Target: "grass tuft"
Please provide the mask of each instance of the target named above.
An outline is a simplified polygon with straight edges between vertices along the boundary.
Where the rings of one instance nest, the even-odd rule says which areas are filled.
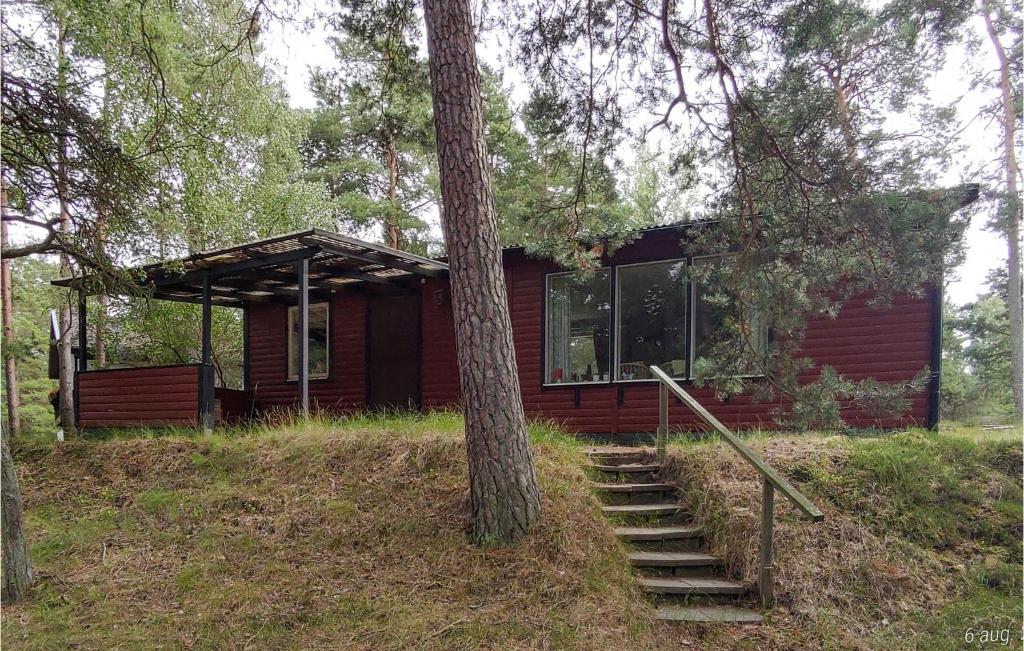
[[[776,434],[747,436],[751,448],[779,470],[825,512],[825,522],[815,525],[800,519],[796,510],[776,492],[775,549],[776,595],[781,607],[772,626],[726,634],[714,644],[732,648],[813,646],[899,649],[964,647],[964,628],[991,624],[1021,631],[1021,537],[1023,525],[1020,440],[960,428],[949,434],[913,430],[872,435]],[[685,502],[707,529],[713,550],[725,559],[730,573],[753,586],[757,581],[760,523],[760,477],[724,443],[677,438],[670,443],[670,475],[685,488]]]
[[[543,518],[523,543],[511,549],[476,548],[469,539],[466,455],[462,422],[456,413],[420,415],[377,414],[338,419],[316,417],[227,430],[205,438],[189,430],[150,432],[137,438],[111,431],[101,439],[27,445],[17,451],[37,581],[26,600],[3,610],[2,639],[13,648],[417,648],[436,649],[575,648],[657,648],[667,640],[652,624],[653,612],[637,593],[621,548],[603,519],[585,481],[583,445],[547,424],[531,424],[529,434],[542,494]]]

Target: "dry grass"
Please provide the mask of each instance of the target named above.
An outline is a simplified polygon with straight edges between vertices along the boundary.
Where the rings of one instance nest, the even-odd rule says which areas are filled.
[[[919,432],[872,439],[787,435],[757,438],[749,443],[754,450],[789,478],[826,513],[824,523],[811,524],[780,494],[776,492],[775,555],[777,608],[768,625],[741,629],[721,628],[704,632],[705,642],[725,648],[959,648],[958,631],[986,622],[1010,627],[1018,645],[1021,622],[1019,581],[990,590],[978,580],[988,565],[1020,575],[1020,451],[1014,442],[998,441],[987,447],[966,440],[940,439]],[[755,586],[758,567],[761,479],[736,453],[722,444],[681,442],[671,446],[669,475],[683,486],[689,505],[708,529],[714,552],[724,558],[732,575]],[[970,619],[956,609],[966,605]]]
[[[512,550],[480,550],[467,540],[465,453],[455,418],[387,425],[387,419],[291,425],[273,437],[267,429],[241,437],[128,439],[34,447],[21,450],[18,457],[35,568],[41,578],[27,599],[2,614],[6,649],[215,648],[415,648],[438,649],[577,648],[581,649],[664,648],[665,632],[652,626],[652,611],[637,594],[619,545],[603,521],[582,473],[580,448],[549,429],[533,428],[533,447],[543,491],[544,520],[526,542]]]

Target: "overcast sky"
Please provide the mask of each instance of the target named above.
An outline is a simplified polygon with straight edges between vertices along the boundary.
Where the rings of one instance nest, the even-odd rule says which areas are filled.
[[[945,185],[953,185],[971,180],[964,175],[966,170],[975,169],[993,159],[999,140],[998,125],[981,119],[970,121],[977,113],[982,102],[988,99],[969,89],[972,65],[994,66],[994,55],[987,39],[977,55],[981,61],[969,61],[966,49],[960,48],[948,53],[945,67],[931,84],[932,97],[942,102],[957,102],[961,122],[968,123],[961,136],[967,147],[966,156],[948,169],[941,182]],[[333,55],[326,41],[326,32],[319,27],[301,28],[295,23],[271,22],[263,36],[270,63],[284,81],[292,106],[310,109],[316,103],[307,86],[311,69],[318,66],[328,67],[334,64]],[[983,290],[986,274],[995,267],[1005,265],[1006,246],[1002,238],[984,228],[987,215],[977,211],[972,221],[966,240],[966,261],[954,273],[947,286],[947,295],[956,304],[970,302]],[[477,48],[481,59],[494,66],[505,70],[505,82],[511,86],[513,103],[522,104],[527,91],[521,76],[505,65],[501,55],[508,49],[486,38],[484,47]]]

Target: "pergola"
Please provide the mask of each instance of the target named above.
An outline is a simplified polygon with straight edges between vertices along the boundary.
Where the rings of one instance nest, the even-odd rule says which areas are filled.
[[[240,308],[262,303],[298,305],[300,331],[306,335],[300,338],[298,387],[301,408],[304,413],[309,410],[308,361],[309,299],[328,299],[334,290],[361,285],[397,285],[417,277],[438,277],[447,273],[449,267],[443,262],[315,228],[230,247],[196,254],[183,259],[143,266],[133,270],[134,282],[155,299],[202,304],[202,359],[200,381],[200,422],[204,431],[212,430],[214,405],[214,377],[212,361],[211,314],[213,305]],[[79,371],[87,370],[86,298],[100,283],[89,283],[87,278],[77,277],[53,281],[54,285],[78,290]]]

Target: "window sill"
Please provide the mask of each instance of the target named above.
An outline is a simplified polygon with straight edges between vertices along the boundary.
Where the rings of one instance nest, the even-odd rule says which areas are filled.
[[[595,386],[608,386],[612,384],[612,381],[608,380],[603,380],[601,381],[577,382],[545,383],[542,383],[542,388],[557,388],[561,387],[568,388]]]
[[[320,382],[327,381],[331,379],[330,375],[326,375],[322,376],[311,376],[307,378],[310,382]],[[286,378],[285,382],[288,384],[298,384],[299,381],[298,378]]]
[[[542,389],[601,387],[632,385],[657,384],[661,381],[657,378],[643,378],[645,379],[622,380],[614,380],[594,382],[547,383],[541,385]],[[763,375],[739,375],[728,377],[733,378],[757,380],[762,380],[767,377]],[[689,385],[693,384],[697,379],[695,378],[687,378],[677,377],[672,379],[680,384]],[[713,380],[717,378],[705,378],[708,380]]]

